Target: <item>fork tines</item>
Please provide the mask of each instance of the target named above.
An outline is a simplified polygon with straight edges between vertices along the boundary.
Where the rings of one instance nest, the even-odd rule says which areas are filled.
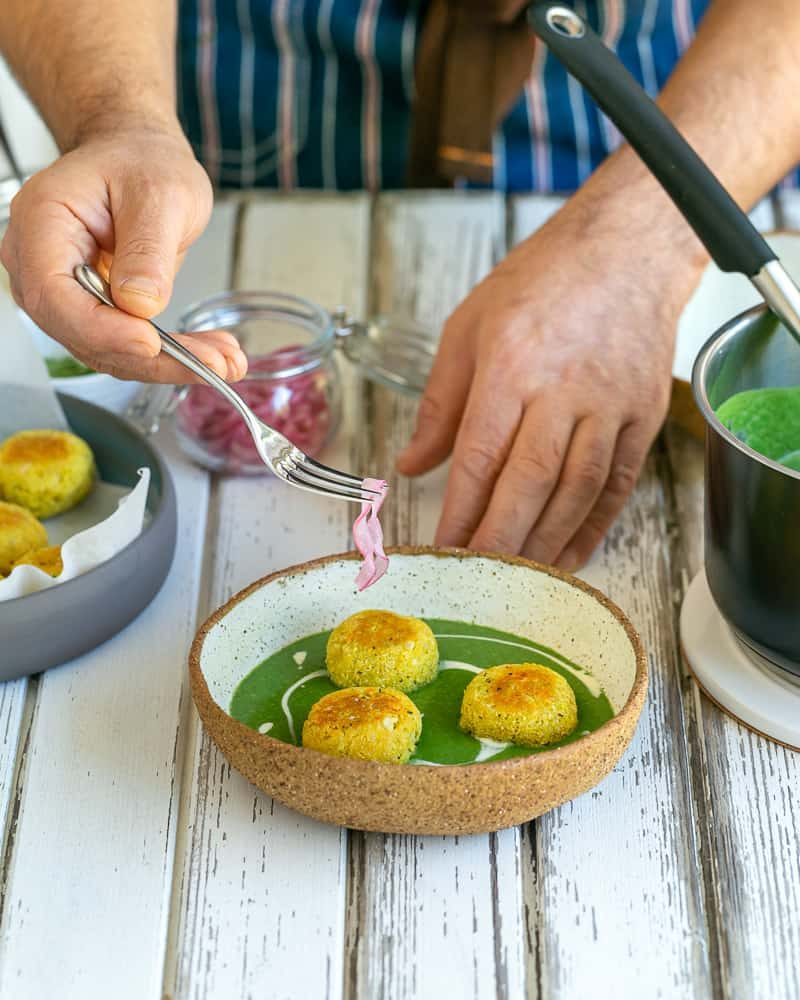
[[[357,501],[367,500],[380,495],[379,491],[364,487],[362,478],[328,467],[304,455],[300,461],[293,457],[284,467],[287,480],[295,485],[302,486],[328,495],[341,497]]]

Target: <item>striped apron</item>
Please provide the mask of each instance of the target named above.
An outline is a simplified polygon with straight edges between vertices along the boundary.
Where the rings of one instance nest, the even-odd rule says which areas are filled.
[[[179,105],[183,124],[198,156],[217,187],[250,187],[378,190],[403,187],[417,40],[426,0],[179,0]],[[532,70],[523,92],[495,136],[495,188],[505,191],[569,192],[575,190],[620,141],[620,134],[544,46],[538,44]],[[655,96],[694,37],[696,25],[711,0],[577,0],[574,4],[650,94]]]

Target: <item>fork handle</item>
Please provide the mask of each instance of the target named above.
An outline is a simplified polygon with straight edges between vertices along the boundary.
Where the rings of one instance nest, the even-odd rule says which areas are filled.
[[[253,418],[250,410],[237,392],[230,387],[228,383],[171,335],[152,320],[147,321],[158,332],[164,353],[181,364],[219,392],[233,405],[250,425]],[[87,264],[82,264],[75,267],[74,276],[80,285],[102,303],[112,308],[117,308],[112,298],[110,286],[94,268]]]

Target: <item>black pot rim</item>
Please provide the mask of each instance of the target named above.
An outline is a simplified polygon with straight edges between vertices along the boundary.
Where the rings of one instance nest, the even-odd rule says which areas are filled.
[[[692,375],[692,388],[695,401],[704,419],[708,429],[712,429],[728,443],[744,455],[761,465],[788,478],[800,481],[800,471],[791,469],[757,452],[734,435],[718,418],[709,401],[705,386],[708,366],[717,352],[733,339],[756,318],[768,312],[767,305],[758,305],[734,317],[711,335],[699,352],[693,366]]]

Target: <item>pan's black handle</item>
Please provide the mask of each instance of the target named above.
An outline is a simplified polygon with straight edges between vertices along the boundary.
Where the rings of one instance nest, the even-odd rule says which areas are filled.
[[[778,258],[719,181],[656,105],[584,20],[563,3],[541,2],[531,4],[527,15],[532,29],[590,94],[635,150],[669,195],[723,271],[738,272],[752,278],[769,262]]]

